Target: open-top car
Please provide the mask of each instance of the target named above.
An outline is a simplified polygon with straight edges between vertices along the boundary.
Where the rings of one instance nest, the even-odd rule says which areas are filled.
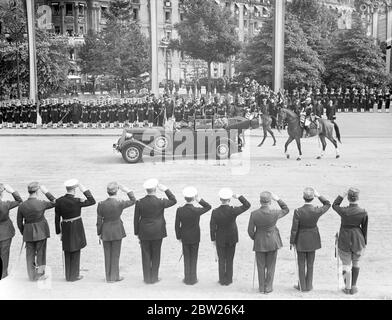
[[[233,154],[241,152],[245,142],[243,132],[250,128],[256,128],[260,125],[258,119],[254,119],[250,120],[242,117],[237,117],[218,121],[208,120],[204,119],[191,121],[189,124],[180,128],[155,127],[151,128],[130,128],[124,129],[123,133],[117,143],[113,145],[114,149],[122,154],[123,159],[129,163],[139,163],[143,158],[143,156],[161,156],[164,160],[169,158],[188,157],[196,159],[228,159]]]

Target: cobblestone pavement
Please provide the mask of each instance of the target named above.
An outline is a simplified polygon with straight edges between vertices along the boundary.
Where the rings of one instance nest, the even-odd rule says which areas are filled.
[[[200,249],[198,269],[199,283],[193,287],[185,287],[181,281],[183,276],[183,261],[179,262],[181,247],[174,234],[175,207],[166,211],[168,235],[163,244],[160,274],[162,281],[153,287],[142,283],[141,257],[138,241],[133,234],[133,208],[124,211],[123,220],[127,235],[123,242],[121,261],[121,273],[125,280],[115,284],[104,283],[103,250],[96,235],[96,206],[82,211],[88,245],[82,252],[82,274],[86,278],[76,283],[66,283],[63,279],[62,259],[60,242],[54,235],[54,210],[48,211],[46,215],[53,236],[48,240],[48,264],[52,279],[40,284],[27,282],[24,252],[18,264],[18,257],[22,239],[19,233],[14,239],[11,250],[12,276],[0,282],[0,299],[235,299],[392,299],[392,278],[391,274],[392,256],[392,199],[390,193],[392,186],[392,115],[355,115],[340,117],[338,121],[342,132],[341,159],[336,160],[333,148],[329,145],[325,158],[319,161],[314,158],[320,153],[318,139],[310,139],[303,142],[304,159],[300,162],[284,159],[283,150],[286,134],[278,134],[278,147],[272,147],[272,141],[268,140],[264,148],[257,148],[260,132],[253,132],[242,155],[236,156],[229,162],[222,163],[185,160],[179,160],[163,163],[149,159],[140,164],[130,165],[123,162],[121,155],[113,153],[111,147],[117,138],[113,136],[82,137],[60,136],[7,136],[3,134],[7,130],[0,130],[0,181],[9,183],[27,197],[26,185],[35,179],[44,184],[58,197],[64,193],[63,181],[75,177],[90,188],[98,201],[105,200],[105,187],[108,182],[116,180],[131,187],[138,198],[143,196],[142,182],[147,178],[156,177],[173,190],[182,205],[181,190],[188,185],[196,185],[201,196],[215,206],[219,204],[217,193],[220,188],[226,186],[232,187],[236,193],[243,193],[252,204],[252,208],[237,219],[240,238],[235,258],[233,286],[221,287],[217,284],[218,272],[209,235],[210,212],[201,218],[202,239]],[[323,248],[317,252],[315,267],[314,284],[315,290],[307,294],[299,294],[292,288],[296,280],[293,252],[289,250],[289,236],[294,208],[301,206],[302,189],[308,185],[316,188],[331,201],[346,187],[355,186],[361,189],[361,203],[369,212],[369,244],[363,260],[358,284],[360,291],[358,295],[350,298],[337,290],[336,263],[334,256],[334,236],[339,227],[339,217],[331,209],[320,221],[319,226]],[[275,277],[275,292],[268,296],[260,295],[252,288],[253,262],[252,243],[247,234],[247,225],[250,212],[258,207],[258,194],[264,190],[270,190],[279,194],[288,204],[291,210],[289,215],[278,223],[284,246],[279,252]],[[16,226],[16,210],[10,215]],[[297,155],[293,144],[290,149],[292,154]]]

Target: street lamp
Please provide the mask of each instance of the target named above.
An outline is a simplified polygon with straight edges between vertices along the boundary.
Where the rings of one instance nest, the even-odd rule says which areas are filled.
[[[21,98],[20,89],[20,72],[19,53],[19,46],[21,43],[21,39],[16,36],[12,36],[11,34],[7,33],[4,34],[4,35],[7,41],[10,45],[13,43],[15,43],[16,51],[16,56],[17,76],[17,96],[19,100]],[[27,38],[27,34],[25,33],[22,34],[24,40],[25,39]]]

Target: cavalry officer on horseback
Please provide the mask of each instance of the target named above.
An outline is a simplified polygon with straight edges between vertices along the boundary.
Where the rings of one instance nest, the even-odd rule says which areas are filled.
[[[316,118],[316,117],[313,112],[313,106],[311,103],[311,98],[309,97],[301,104],[304,104],[300,113],[300,119],[301,127],[305,129],[306,138],[308,135],[309,137],[309,132],[310,126],[312,122],[315,122]]]

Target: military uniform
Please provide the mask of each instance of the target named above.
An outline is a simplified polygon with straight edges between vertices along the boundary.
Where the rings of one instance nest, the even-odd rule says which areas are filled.
[[[211,206],[201,198],[199,203],[203,208],[195,207],[192,203],[188,203],[182,207],[177,208],[175,223],[176,238],[182,242],[182,250],[184,258],[184,283],[190,285],[197,283],[197,266],[198,252],[200,240],[200,228],[199,224],[201,215],[202,215],[211,210]]]
[[[0,258],[2,262],[2,272],[0,275],[0,279],[4,278],[8,276],[8,270],[10,250],[12,239],[15,235],[15,229],[9,215],[9,211],[17,207],[22,203],[22,199],[18,192],[11,193],[15,201],[3,201],[0,197]],[[4,190],[0,190],[0,194],[1,192]]]
[[[53,195],[48,192],[46,195],[49,201],[43,201],[33,197],[31,197],[20,205],[18,209],[17,220],[17,224],[20,231],[23,236],[23,240],[26,244],[26,254],[27,270],[29,278],[32,281],[36,280],[45,273],[47,238],[50,238],[50,232],[48,223],[44,215],[45,211],[54,207],[56,199]]]
[[[160,264],[161,248],[163,238],[167,237],[166,224],[164,217],[164,209],[174,206],[177,202],[175,197],[168,188],[165,192],[168,199],[160,199],[153,195],[148,195],[136,202],[134,217],[134,234],[139,237],[142,256],[143,273],[144,283],[151,284],[158,282],[159,266]]]
[[[84,193],[86,200],[82,200],[70,194],[68,194],[56,200],[55,213],[55,223],[56,235],[61,233],[62,247],[65,258],[65,274],[67,281],[75,281],[79,279],[80,265],[80,255],[81,249],[87,245],[86,241],[84,228],[81,216],[81,208],[88,207],[94,205],[96,202],[90,191],[86,190]]]
[[[127,113],[128,122],[131,128],[132,127],[133,127],[137,119],[137,112],[135,104],[134,105],[133,103],[128,106]]]
[[[343,197],[339,195],[333,203],[333,210],[337,212],[341,219],[341,223],[338,240],[338,244],[339,256],[343,264],[343,276],[346,284],[345,293],[349,293],[353,294],[357,292],[356,285],[359,273],[359,262],[367,243],[368,217],[367,211],[359,206],[357,203],[352,203],[347,207],[342,207]],[[354,189],[349,191],[349,197],[358,198],[358,191]],[[350,269],[351,264],[352,264],[352,268]]]
[[[236,207],[226,205],[222,205],[212,211],[210,223],[210,233],[211,241],[216,242],[216,247],[218,256],[219,272],[219,283],[226,286],[231,284],[233,280],[233,263],[236,245],[239,241],[238,232],[236,221],[237,217],[246,211],[250,208],[250,203],[242,196],[237,199],[241,202],[242,206]]]
[[[248,226],[248,233],[250,237],[254,242],[253,250],[255,251],[258,271],[259,287],[259,291],[265,293],[269,293],[273,291],[273,284],[277,255],[277,251],[283,246],[278,229],[276,226],[277,221],[285,216],[289,213],[289,209],[285,203],[281,200],[278,201],[281,210],[274,210],[269,207],[269,201],[264,201],[261,208],[251,213],[251,214]]]
[[[291,231],[290,244],[296,246],[298,258],[299,283],[301,291],[311,291],[313,288],[313,268],[315,257],[315,252],[321,248],[321,241],[317,223],[321,216],[329,210],[331,206],[330,202],[324,197],[320,196],[319,199],[323,206],[321,207],[316,207],[309,203],[305,203],[305,205],[295,210],[294,213]]]
[[[111,282],[118,281],[120,280],[119,269],[119,264],[122,240],[126,235],[121,216],[124,210],[134,205],[136,200],[132,191],[128,193],[129,200],[124,201],[111,197],[106,200],[99,203],[97,210],[97,233],[103,241],[105,264],[106,281]]]

